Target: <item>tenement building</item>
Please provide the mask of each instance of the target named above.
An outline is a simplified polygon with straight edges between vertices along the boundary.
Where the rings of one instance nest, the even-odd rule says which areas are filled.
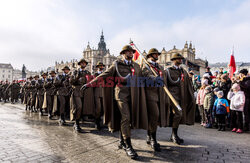
[[[0,81],[7,81],[5,80],[12,81],[13,79],[13,68],[11,64],[1,63],[0,64]]]

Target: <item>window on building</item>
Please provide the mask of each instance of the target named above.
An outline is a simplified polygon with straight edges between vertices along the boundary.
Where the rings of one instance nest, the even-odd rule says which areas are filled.
[[[2,71],[5,72],[5,70]]]
[[[10,75],[8,75],[8,78],[10,78]]]
[[[2,75],[3,78],[6,76]]]
[[[11,71],[12,70],[9,70],[9,74]]]

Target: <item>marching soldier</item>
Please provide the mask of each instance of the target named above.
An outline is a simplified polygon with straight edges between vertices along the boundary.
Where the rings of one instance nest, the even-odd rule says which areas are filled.
[[[35,75],[34,79],[31,81],[30,86],[30,106],[31,112],[35,112],[33,111],[37,112],[35,104],[36,104],[37,92],[36,84],[38,83],[39,75]]]
[[[105,90],[104,95],[104,123],[109,125],[109,131],[115,131],[120,130],[122,135],[120,139],[119,147],[124,149],[126,153],[130,158],[135,159],[139,156],[133,148],[131,142],[131,128],[135,128],[148,129],[148,117],[146,105],[145,93],[143,87],[139,87],[137,84],[138,78],[136,77],[141,77],[142,73],[139,65],[132,61],[133,55],[135,51],[129,44],[123,47],[121,52],[122,58],[115,61],[112,66],[89,83],[84,85],[81,89],[84,89],[92,85],[90,83],[95,83],[99,80],[106,80]],[[133,84],[131,82],[133,78]],[[115,101],[112,100],[115,99]]]
[[[163,84],[167,83],[166,82],[166,75],[165,75],[163,67],[159,66],[158,62],[157,64],[158,56],[162,54],[157,50],[157,49],[154,48],[150,49],[147,55],[147,60],[152,68],[154,69],[158,76],[156,77],[150,69],[149,67],[150,66],[145,64],[142,69],[142,73],[144,77],[147,77],[146,82],[145,88],[147,104],[148,114],[149,126],[147,140],[147,144],[150,144],[153,150],[156,151],[160,151],[160,145],[161,144],[157,143],[156,137],[156,133],[158,124],[162,127],[167,127],[168,125],[168,107],[165,107],[168,103],[166,94],[163,89]],[[154,84],[149,85],[150,82]]]
[[[7,90],[10,91],[11,103],[13,104],[18,101],[18,97],[20,89],[20,87],[18,83],[16,83],[16,80],[12,80],[14,81],[8,86]]]
[[[6,103],[8,99],[9,102],[9,90],[7,89],[9,85],[9,84],[8,80],[6,80],[2,87],[3,93],[3,97],[4,103]]]
[[[38,106],[37,106],[40,112],[41,117],[43,114],[43,110],[42,106],[44,101],[44,95],[45,91],[43,86],[47,78],[47,73],[43,73],[42,76],[42,78],[36,83],[38,100]]]
[[[24,84],[25,84],[23,80],[21,83],[20,81],[20,88],[19,97],[21,101],[21,104],[23,104],[24,98]]]
[[[178,54],[174,54],[171,58],[173,65],[172,67],[166,69],[167,79],[168,83],[168,87],[170,92],[178,103],[181,106],[182,110],[178,110],[176,106],[171,102],[170,106],[171,104],[170,111],[171,109],[170,121],[172,128],[172,134],[170,140],[177,144],[181,144],[185,141],[178,136],[178,132],[179,124],[185,124],[192,125],[194,124],[195,112],[195,105],[193,89],[192,84],[187,72],[179,65],[181,65],[184,58],[181,54],[177,53]]]
[[[103,111],[103,89],[100,84],[100,86],[95,87],[94,90],[95,106],[95,110],[96,108],[95,113],[95,128],[99,130],[101,129],[100,123],[101,121],[101,116],[102,116],[104,112]],[[98,62],[96,66],[96,68],[98,68],[97,72],[93,75],[96,77],[102,73],[103,73],[105,65],[101,62]]]
[[[31,99],[30,101],[31,97],[30,99],[31,86],[30,88],[31,82],[33,78],[31,75],[28,79],[27,77],[27,80],[23,87],[24,89],[24,103],[26,106],[25,110],[29,109],[30,111],[30,103]]]
[[[56,72],[52,70],[49,74],[50,74],[50,77],[45,80],[44,86],[46,94],[46,99],[48,114],[49,119],[52,119],[53,115],[52,111],[53,109],[54,96],[56,95],[56,89],[54,85],[54,84],[56,80]]]
[[[54,84],[58,90],[58,95],[60,106],[60,112],[59,125],[63,126],[64,124],[65,126],[66,107],[68,110],[69,106],[69,103],[71,91],[71,86],[69,82],[70,76],[69,71],[70,73],[70,68],[67,66],[66,66],[61,70],[63,70],[63,74],[62,75],[58,75],[56,78],[55,84]]]
[[[71,120],[75,120],[74,129],[77,132],[81,132],[80,124],[79,123],[82,118],[83,115],[93,115],[94,100],[93,91],[92,89],[83,91],[82,92],[81,87],[89,81],[91,77],[91,73],[87,70],[85,70],[85,66],[86,67],[88,63],[85,59],[81,59],[78,63],[79,66],[80,64],[80,68],[74,72],[74,74],[71,79],[72,88],[73,88],[72,96],[72,100],[73,104],[71,110],[72,116]]]
[[[2,101],[3,95],[3,81],[0,81],[0,103]]]

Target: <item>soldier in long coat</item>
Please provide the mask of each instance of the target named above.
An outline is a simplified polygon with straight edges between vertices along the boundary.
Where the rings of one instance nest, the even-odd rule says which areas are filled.
[[[38,80],[37,84],[36,82],[37,93],[38,99],[37,97],[38,101],[38,105],[37,103],[38,106],[37,106],[40,112],[40,115],[43,115],[43,110],[42,106],[44,101],[44,95],[45,91],[44,87],[43,87],[47,77],[47,73],[43,73],[42,76],[42,78]]]
[[[100,123],[101,121],[101,117],[103,114],[104,113],[103,108],[103,88],[100,84],[99,86],[95,87],[94,88],[95,107],[95,128],[99,130],[101,129]],[[94,76],[96,77],[100,75],[100,74],[104,72],[104,68],[105,66],[102,62],[98,62],[96,66],[96,68],[97,68],[99,69],[95,72]]]
[[[154,69],[158,76],[155,76],[148,65],[144,64],[142,68],[142,75],[147,78],[145,80],[145,88],[147,104],[148,114],[149,126],[147,139],[147,143],[151,145],[152,149],[155,151],[160,151],[160,145],[161,144],[157,143],[156,136],[157,126],[166,127],[168,126],[169,112],[169,101],[168,97],[164,91],[162,86],[166,85],[166,74],[164,73],[164,69],[157,63],[158,57],[161,53],[159,53],[157,49],[153,48],[151,49],[150,49],[147,55],[147,60],[151,67]]]
[[[37,89],[36,84],[38,83],[39,75],[35,75],[34,79],[31,81],[30,86],[30,106],[31,112],[35,112],[33,111],[37,112],[36,104],[37,98]]]
[[[172,63],[173,61],[173,66],[170,66],[172,67],[166,69],[167,79],[168,83],[168,87],[170,92],[178,103],[181,106],[182,110],[178,110],[176,106],[171,102],[171,107],[170,124],[172,127],[172,134],[170,140],[177,144],[181,144],[185,141],[178,136],[178,132],[179,124],[183,124],[192,125],[194,124],[195,116],[195,105],[194,92],[193,88],[192,83],[186,70],[185,70],[180,66],[182,63],[183,57],[181,54],[177,53],[178,54],[174,54],[171,58]]]
[[[0,103],[2,101],[3,95],[3,81],[0,81]]]
[[[18,97],[20,90],[20,86],[17,82],[16,84],[16,80],[12,80],[14,81],[8,86],[7,90],[10,91],[11,103],[13,104],[18,101]]]
[[[9,90],[7,89],[10,84],[8,81],[9,80],[6,80],[2,87],[3,91],[3,99],[6,104],[7,100],[9,101]]]
[[[94,115],[94,98],[93,89],[91,88],[87,90],[82,91],[81,88],[82,86],[88,82],[91,78],[91,74],[88,70],[84,70],[88,63],[89,62],[84,59],[81,59],[78,63],[79,66],[80,64],[80,68],[74,72],[72,77],[71,79],[72,89],[73,87],[71,102],[72,100],[71,111],[72,116],[71,120],[75,120],[74,129],[77,132],[82,132],[82,130],[79,123],[82,118],[83,115]]]
[[[56,80],[54,85],[55,85],[58,90],[57,94],[58,94],[59,101],[60,105],[60,114],[59,125],[64,126],[66,122],[65,121],[66,113],[67,113],[66,109],[69,109],[70,100],[71,88],[70,81],[70,77],[71,77],[69,73],[70,72],[70,68],[67,66],[66,66],[61,70],[63,70],[63,74],[61,74],[57,75]]]
[[[29,109],[30,111],[30,100],[31,102],[30,98],[31,100],[30,96],[31,86],[30,88],[31,82],[31,81],[33,78],[34,77],[30,76],[25,83],[23,87],[24,91],[24,103],[26,106],[25,110]]]
[[[45,80],[44,86],[46,94],[46,102],[47,106],[48,114],[49,119],[52,119],[53,115],[52,110],[53,112],[54,97],[56,94],[56,89],[54,85],[54,84],[56,80],[56,72],[52,70],[49,74],[50,74],[50,77]]]
[[[21,104],[23,104],[24,98],[24,84],[25,84],[23,80],[21,83],[20,81],[20,88],[19,97],[21,101]]]
[[[30,76],[25,83],[23,87],[24,87],[24,102],[22,102],[26,105],[25,110],[29,109],[30,111],[31,96],[30,97],[31,87],[31,82],[33,78],[34,77]]]
[[[133,53],[136,51],[129,45],[125,45],[120,53],[122,55],[122,59],[118,59],[104,72],[97,77],[91,82],[83,86],[82,88],[85,89],[93,83],[95,83],[99,80],[105,80],[104,99],[104,123],[108,125],[111,131],[116,131],[120,130],[122,135],[120,139],[119,147],[123,148],[128,156],[133,159],[136,159],[138,156],[136,152],[133,148],[131,142],[131,128],[135,128],[148,129],[148,122],[145,93],[144,88],[137,85],[137,83],[142,74],[140,67],[138,64],[132,61]]]

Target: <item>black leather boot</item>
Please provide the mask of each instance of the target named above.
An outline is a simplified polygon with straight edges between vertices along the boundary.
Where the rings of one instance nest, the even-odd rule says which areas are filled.
[[[118,146],[119,149],[123,149],[126,150],[126,145],[123,138],[121,131],[120,133],[120,137],[119,135],[120,139]]]
[[[101,130],[100,122],[100,118],[97,118],[95,121],[95,127],[97,130]]]
[[[62,126],[64,126],[66,124],[64,115],[62,114],[60,117],[59,121],[59,125]]]
[[[39,113],[42,117],[43,115],[43,111],[40,107],[40,113]]]
[[[34,110],[33,106],[31,107],[30,108],[30,112],[34,112]]]
[[[147,137],[146,142],[147,144],[151,144],[151,136],[150,131],[147,131]]]
[[[155,151],[160,152],[161,150],[160,145],[161,144],[157,143],[156,136],[156,132],[155,132],[151,134],[152,139],[151,140],[151,148]]]
[[[179,144],[184,143],[184,140],[178,137],[177,130],[178,132],[178,128],[172,128],[172,134],[170,140],[176,144],[181,145]]]
[[[48,116],[49,119],[52,120],[52,116],[53,117],[51,113],[49,113]]]
[[[132,159],[136,159],[138,156],[138,155],[133,148],[131,144],[131,140],[132,139],[128,138],[126,140],[125,138],[126,146],[126,151],[125,149],[127,156],[128,156]]]
[[[222,125],[220,124],[218,124],[218,131],[221,131],[222,127]]]
[[[74,126],[74,131],[78,132],[79,133],[83,132],[82,131],[81,127],[80,126],[79,120],[76,120]]]

